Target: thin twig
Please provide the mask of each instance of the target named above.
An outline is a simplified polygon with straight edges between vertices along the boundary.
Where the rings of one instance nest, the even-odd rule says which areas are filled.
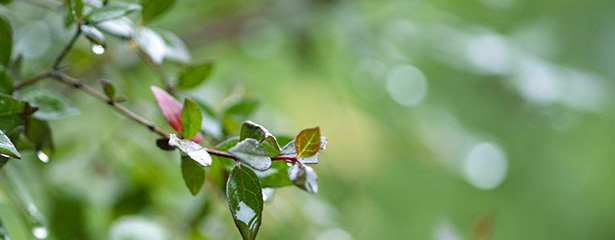
[[[168,137],[170,134],[155,125],[155,124],[149,121],[135,113],[123,106],[113,101],[113,99],[107,97],[107,96],[88,85],[87,85],[82,81],[68,75],[57,70],[48,71],[49,75],[62,82],[84,91],[90,95],[101,100],[105,102],[122,114],[142,125],[146,127],[151,131],[157,134],[162,137]],[[239,158],[229,153],[211,149],[205,149],[209,154],[232,159],[239,162]]]
[[[156,133],[162,137],[166,137],[170,134],[158,127],[153,123],[138,115],[130,110],[115,102],[102,93],[91,87],[87,85],[80,80],[72,77],[68,75],[56,70],[52,70],[51,74],[55,79],[59,80],[64,83],[71,85],[76,88],[80,89],[84,91],[90,95],[102,100],[107,103],[121,113],[151,130],[151,131]]]
[[[59,65],[64,58],[73,46],[81,33],[81,22],[80,22],[78,23],[77,24],[77,29],[75,33],[59,55],[58,56],[54,62],[52,66],[52,69],[57,69]]]
[[[15,90],[20,89],[24,87],[37,82],[50,76],[50,72],[49,71],[45,71],[36,75],[24,80],[15,83],[14,88]]]

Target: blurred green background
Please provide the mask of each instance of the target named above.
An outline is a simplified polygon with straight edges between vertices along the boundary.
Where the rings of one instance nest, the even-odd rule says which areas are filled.
[[[266,204],[259,239],[615,239],[615,161],[615,108],[613,102],[615,67],[615,1],[517,0],[350,1],[336,0],[207,1],[179,0],[171,10],[148,26],[174,32],[186,43],[194,61],[212,60],[217,65],[212,77],[203,87],[185,94],[209,102],[217,109],[244,95],[261,99],[261,108],[250,118],[278,134],[295,135],[299,130],[317,125],[328,139],[328,149],[320,155],[320,163],[314,167],[319,175],[320,193],[314,196],[292,187],[279,189],[271,203]],[[0,215],[13,239],[30,239],[36,230],[49,230],[49,239],[108,239],[129,231],[139,239],[239,239],[224,198],[209,187],[193,198],[183,185],[177,153],[160,151],[154,144],[155,135],[80,92],[50,81],[32,86],[64,94],[82,113],[51,123],[58,153],[48,164],[38,161],[32,153],[24,153],[24,159],[10,162],[3,168],[3,180],[13,183],[0,196]],[[154,102],[148,86],[160,84],[155,75],[124,42],[109,36],[109,47],[103,55],[95,55],[86,39],[80,39],[65,64],[68,72],[97,81],[104,78],[116,83],[120,92],[130,97],[125,105],[168,129]],[[0,11],[10,17],[15,32],[16,52],[23,54],[26,75],[32,75],[48,67],[74,30],[63,28],[62,15],[18,0]],[[13,198],[23,199],[33,216],[24,218]],[[165,65],[173,73],[174,65]]]

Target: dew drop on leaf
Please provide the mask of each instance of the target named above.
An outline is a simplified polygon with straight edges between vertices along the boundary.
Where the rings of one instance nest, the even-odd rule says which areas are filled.
[[[105,52],[105,48],[101,45],[95,44],[96,45],[92,45],[92,52],[98,55],[100,55],[104,53]]]
[[[36,153],[39,160],[45,163],[48,163],[49,161],[49,156],[42,151],[39,151]]]

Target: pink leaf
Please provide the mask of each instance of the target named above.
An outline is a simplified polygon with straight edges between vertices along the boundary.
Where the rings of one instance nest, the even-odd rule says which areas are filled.
[[[175,131],[180,135],[182,131],[182,124],[181,120],[182,106],[176,99],[165,91],[155,86],[151,86],[151,90],[160,109],[167,121]],[[191,140],[198,143],[202,138],[202,134],[199,133],[195,136]]]

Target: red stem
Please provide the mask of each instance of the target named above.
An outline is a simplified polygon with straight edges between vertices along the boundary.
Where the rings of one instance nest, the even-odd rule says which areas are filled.
[[[287,160],[294,162],[298,162],[298,159],[295,157],[278,156],[274,157],[271,157],[271,159],[272,161]]]

